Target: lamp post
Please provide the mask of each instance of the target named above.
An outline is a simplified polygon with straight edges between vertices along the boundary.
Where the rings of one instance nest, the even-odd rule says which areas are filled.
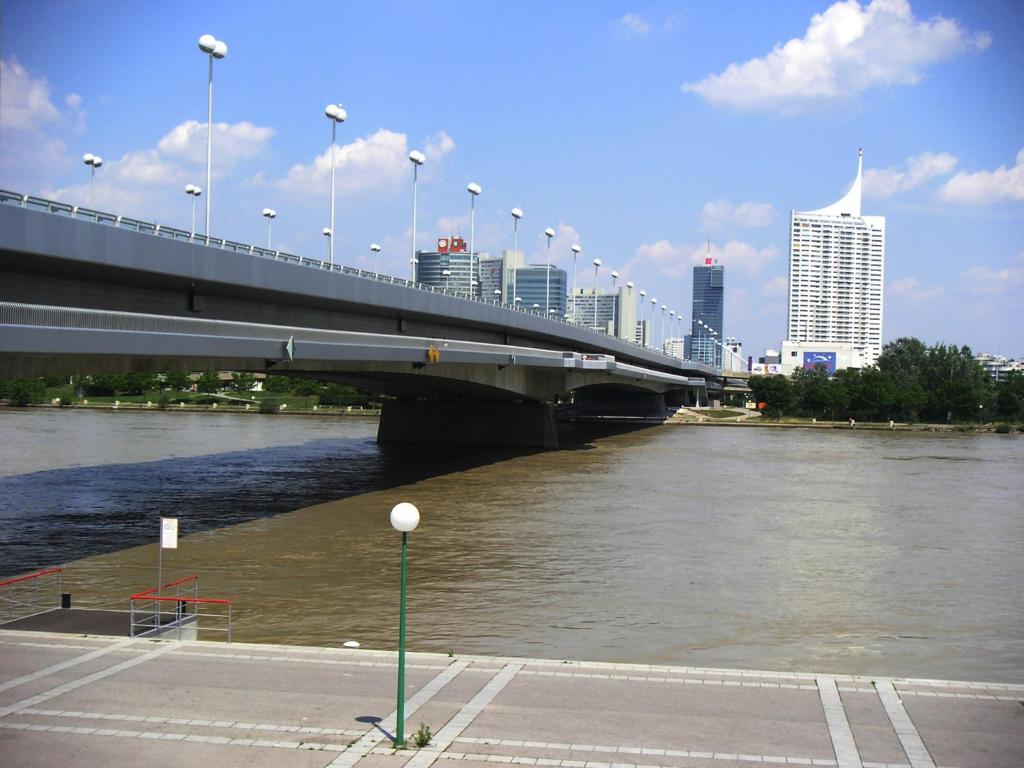
[[[418,169],[425,161],[425,155],[415,149],[408,154],[409,159],[413,165],[414,172],[413,185],[413,203],[412,226],[412,253],[411,257],[412,275],[412,281],[416,280],[415,268],[416,264],[416,232],[417,210],[417,191]]]
[[[657,298],[651,297],[651,303],[652,307],[651,314],[651,339],[652,341],[651,348],[656,350],[656,345],[657,343],[655,335],[655,328],[654,324],[656,321],[656,313],[658,301]]]
[[[544,230],[547,244],[546,249],[546,279],[545,310],[546,314],[550,307],[550,249],[551,241],[555,235],[555,230],[549,227]]]
[[[449,288],[449,282],[451,273],[450,269],[444,269],[441,274],[445,279],[445,290],[447,291]]]
[[[578,323],[580,319],[576,317],[576,270],[577,258],[582,249],[579,244],[574,244],[570,247],[573,254],[573,271],[572,294],[573,320]]]
[[[340,103],[336,104],[327,104],[324,110],[325,115],[331,122],[332,128],[331,151],[331,207],[330,228],[333,234],[335,227],[335,180],[336,158],[336,126],[347,119],[347,113]],[[330,240],[329,263],[333,268],[334,256],[334,241],[332,236]]]
[[[101,166],[103,161],[101,157],[90,153],[83,154],[83,163],[91,167],[90,180],[90,208],[94,208],[94,182],[96,169]]]
[[[644,315],[645,300],[647,293],[645,289],[641,289],[639,293],[639,309],[640,321],[642,330],[641,335],[641,340],[642,346],[647,347],[646,343],[648,334],[644,333],[643,319]]]
[[[513,270],[513,287],[512,292],[516,302],[520,300],[517,294],[517,273],[518,269],[516,265],[517,251],[517,238],[518,222],[524,215],[521,208],[515,207],[511,211],[514,222],[513,253],[512,251]]]
[[[662,315],[661,326],[662,352],[664,352],[664,348],[666,339],[665,334],[665,322],[667,306],[663,303],[661,306]]]
[[[190,184],[185,186],[185,191],[192,199],[192,222],[190,234],[190,239],[194,238],[195,232],[196,198],[202,194],[202,190],[200,187]]]
[[[210,233],[212,182],[212,119],[213,97],[213,59],[222,59],[227,56],[228,48],[226,43],[209,34],[203,34],[198,41],[199,49],[209,57],[208,78],[208,127],[207,136],[206,211],[205,234],[208,239]]]
[[[473,288],[474,287],[473,264],[475,249],[475,198],[482,192],[482,188],[477,183],[469,183],[466,190],[470,193],[471,209],[471,227],[470,250],[470,284],[471,292],[470,297],[472,298],[474,293]]]
[[[594,330],[597,331],[598,325],[598,311],[597,307],[598,285],[598,275],[602,262],[600,258],[595,258],[592,263],[593,263],[595,269],[594,292],[593,300],[594,302]]]
[[[393,507],[390,514],[390,521],[393,527],[402,533],[401,572],[398,661],[397,704],[397,716],[394,746],[401,749],[404,745],[404,711],[405,687],[404,683],[405,661],[407,555],[407,535],[418,526],[420,518],[418,509],[412,503],[402,502]]]
[[[374,255],[374,274],[379,274],[379,254],[382,250],[379,244],[374,243],[370,245],[370,250]]]
[[[496,288],[493,292],[495,299],[496,302],[500,304],[501,302],[501,290]]]
[[[629,300],[631,304],[633,300],[632,297],[632,291],[634,287],[634,283],[631,281],[627,281],[626,286],[629,292]],[[626,337],[626,340],[635,340],[635,321],[634,323],[634,327],[630,329],[631,335]]]
[[[669,313],[670,316],[669,321],[669,339],[671,340],[675,338],[675,329],[674,331],[675,316],[676,314],[674,310],[670,310]]]
[[[277,215],[275,210],[268,208],[264,208],[261,215],[267,219],[268,231],[267,249],[271,251],[271,225],[272,221]]]
[[[332,228],[326,227],[322,229],[322,233],[327,239],[328,249],[328,253],[329,259],[332,248],[331,242],[333,239],[333,233]]]

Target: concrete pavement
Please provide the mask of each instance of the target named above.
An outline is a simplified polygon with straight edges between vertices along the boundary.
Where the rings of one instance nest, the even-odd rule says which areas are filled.
[[[930,768],[1024,766],[1024,685],[996,684],[547,660],[407,654],[407,738],[424,722],[435,734],[428,748],[397,751],[389,745],[395,718],[395,653],[377,651],[203,642],[156,641],[5,630],[0,633],[0,764],[7,766],[177,766],[183,765],[354,766],[361,768],[492,768],[495,763],[562,768],[748,768],[753,764]]]

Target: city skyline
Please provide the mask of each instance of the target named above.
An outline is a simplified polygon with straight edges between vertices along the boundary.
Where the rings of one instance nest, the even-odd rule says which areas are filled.
[[[1013,6],[891,2],[795,3],[782,7],[653,5],[523,4],[496,21],[472,5],[392,3],[381,9],[310,4],[298,15],[270,5],[253,14],[238,4],[147,9],[117,2],[99,7],[5,3],[0,50],[3,82],[0,121],[0,186],[88,205],[90,184],[82,153],[102,154],[104,167],[96,170],[96,207],[189,229],[192,204],[184,184],[205,185],[206,64],[195,43],[201,33],[225,39],[229,55],[215,64],[213,234],[256,243],[267,242],[266,206],[275,210],[274,247],[322,259],[329,215],[330,131],[323,104],[344,103],[349,119],[338,127],[337,261],[373,268],[369,244],[379,241],[381,270],[405,276],[410,252],[411,148],[428,156],[420,177],[418,246],[427,249],[438,235],[469,235],[467,181],[483,186],[476,204],[476,250],[498,254],[512,246],[511,206],[524,208],[518,241],[528,263],[544,262],[544,227],[553,226],[552,265],[571,270],[571,243],[583,245],[582,265],[599,256],[605,264],[601,288],[608,291],[612,268],[684,316],[689,314],[690,273],[712,239],[712,256],[730,269],[729,330],[754,357],[786,337],[787,214],[842,195],[856,147],[865,146],[864,205],[888,219],[884,342],[903,335],[971,345],[973,351],[1024,357],[1023,314],[1014,302],[1024,287],[1024,243],[1020,242],[1024,185],[1024,108],[1008,99],[1023,58],[1017,50],[1024,14]],[[491,41],[463,61],[430,56],[438,39]],[[311,22],[329,15],[344,32],[339,41]],[[396,15],[410,18],[405,28],[386,22]]]

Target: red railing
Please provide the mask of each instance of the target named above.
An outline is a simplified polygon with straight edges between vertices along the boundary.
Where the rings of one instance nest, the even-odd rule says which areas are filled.
[[[0,601],[3,605],[5,621],[10,621],[21,617],[16,614],[21,609],[29,608],[32,613],[38,612],[43,606],[40,600],[40,579],[47,576],[57,575],[57,605],[59,605],[62,591],[62,568],[56,567],[1,581],[0,589],[6,589],[6,594],[0,594]],[[31,602],[26,602],[25,592],[30,592]]]
[[[131,637],[152,635],[161,636],[171,630],[175,630],[177,638],[181,639],[182,630],[199,632],[199,618],[213,619],[217,622],[226,622],[226,626],[203,626],[201,631],[226,632],[227,641],[231,643],[231,618],[232,604],[230,600],[198,597],[198,577],[193,575],[181,578],[163,585],[153,587],[131,596]],[[164,606],[167,602],[173,604],[173,610],[169,613],[164,612]],[[187,590],[191,586],[191,596],[183,592],[183,587]],[[172,595],[165,594],[165,590],[174,590]],[[210,609],[201,612],[200,607]]]

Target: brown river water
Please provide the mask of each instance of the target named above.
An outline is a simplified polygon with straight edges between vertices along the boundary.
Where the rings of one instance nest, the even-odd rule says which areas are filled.
[[[1024,682],[1024,438],[1011,436],[668,425],[589,440],[571,448],[545,453],[452,452],[436,447],[390,451],[375,445],[375,421],[339,418],[30,410],[0,414],[0,574],[9,575],[64,562],[75,603],[127,607],[127,596],[155,583],[157,518],[178,515],[183,536],[177,550],[164,550],[164,580],[198,573],[203,596],[231,599],[237,641],[337,645],[351,638],[372,649],[396,646],[400,537],[389,525],[387,512],[398,501],[411,501],[421,509],[421,526],[410,535],[408,647],[415,650],[580,659]]]

